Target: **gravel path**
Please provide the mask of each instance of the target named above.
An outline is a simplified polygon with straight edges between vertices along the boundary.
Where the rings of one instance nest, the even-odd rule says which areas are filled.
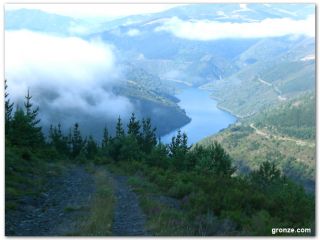
[[[22,203],[17,210],[6,213],[6,236],[63,236],[77,231],[76,220],[88,212],[88,208],[90,200],[95,191],[95,186],[93,176],[86,171],[83,166],[73,166],[59,177],[50,179],[46,187],[46,191],[42,193],[37,197],[26,197],[22,199]]]
[[[117,176],[113,175],[114,185],[114,189],[116,198],[116,202],[114,215],[114,219],[113,223],[112,228],[113,235],[118,236],[144,236],[149,234],[145,230],[144,226],[145,224],[146,218],[141,209],[139,205],[139,201],[136,195],[129,187],[127,183],[127,177],[123,176]]]

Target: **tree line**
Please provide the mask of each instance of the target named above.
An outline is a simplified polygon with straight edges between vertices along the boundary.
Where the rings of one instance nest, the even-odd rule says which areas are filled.
[[[5,82],[5,134],[7,144],[18,147],[27,147],[34,151],[38,149],[47,149],[54,156],[64,157],[73,160],[82,162],[89,161],[93,161],[97,163],[101,163],[137,160],[142,161],[151,166],[158,166],[166,169],[170,168],[178,170],[189,170],[194,168],[201,169],[206,172],[213,172],[217,174],[225,174],[230,176],[235,170],[231,163],[231,158],[219,144],[215,143],[208,147],[197,146],[192,149],[188,144],[188,139],[187,134],[180,131],[173,137],[170,144],[164,144],[156,137],[156,128],[152,126],[150,118],[138,120],[133,112],[130,119],[125,129],[120,115],[116,124],[114,137],[110,135],[107,126],[102,131],[103,138],[99,144],[91,135],[84,137],[81,133],[80,127],[78,123],[74,124],[67,134],[63,133],[61,123],[56,126],[51,125],[49,130],[48,139],[45,138],[40,125],[39,111],[39,107],[34,107],[29,89],[26,94],[23,107],[17,105],[14,112],[14,105],[11,101],[7,89],[7,82]]]
[[[164,144],[156,135],[156,129],[149,118],[138,120],[133,112],[126,126],[119,115],[115,128],[115,134],[111,135],[106,126],[101,132],[103,137],[101,142],[97,142],[92,136],[86,137],[82,135],[79,124],[75,123],[68,133],[63,133],[61,124],[50,127],[48,137],[45,138],[40,125],[39,108],[33,106],[31,93],[27,92],[23,107],[16,106],[15,110],[7,92],[7,85],[5,85],[5,128],[6,148],[27,149],[33,152],[44,152],[47,158],[68,160],[78,163],[92,162],[96,164],[111,164],[132,168],[133,172],[142,171],[144,175],[157,185],[163,193],[186,201],[184,209],[188,214],[188,222],[193,223],[202,214],[212,213],[220,219],[230,219],[235,225],[235,232],[247,234],[245,232],[269,235],[272,225],[293,227],[306,226],[314,227],[314,196],[306,194],[302,188],[285,177],[273,162],[265,161],[255,170],[246,175],[239,174],[233,164],[233,160],[220,144],[215,142],[207,146],[198,145],[192,146],[188,144],[188,135],[179,130],[169,144]],[[21,163],[33,160],[28,151],[23,151]],[[8,174],[14,175],[13,166],[6,166],[6,178]]]

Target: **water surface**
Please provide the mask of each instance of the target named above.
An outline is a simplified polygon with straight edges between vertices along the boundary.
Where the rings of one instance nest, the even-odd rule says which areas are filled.
[[[236,121],[236,117],[227,112],[224,111],[217,108],[217,101],[209,97],[209,92],[195,88],[188,88],[181,90],[183,91],[175,96],[180,99],[179,106],[183,109],[185,109],[187,115],[192,119],[191,122],[181,128],[181,132],[186,132],[188,137],[188,143],[193,144],[201,140],[206,137],[216,133],[222,129],[228,127],[228,125],[233,123]],[[176,135],[178,129],[160,138],[163,143],[170,143],[173,136]]]

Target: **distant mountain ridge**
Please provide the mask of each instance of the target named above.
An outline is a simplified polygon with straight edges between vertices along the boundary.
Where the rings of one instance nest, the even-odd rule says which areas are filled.
[[[220,81],[211,82],[201,87],[212,91],[215,98],[219,99],[219,105],[238,115],[243,117],[252,115],[268,107],[299,96],[307,92],[313,92],[315,89],[315,39],[300,37],[302,38],[290,40],[290,37],[262,40],[239,56],[235,62],[239,69],[239,71]],[[255,60],[251,63],[247,63],[248,59]],[[274,48],[270,47],[273,42]]]

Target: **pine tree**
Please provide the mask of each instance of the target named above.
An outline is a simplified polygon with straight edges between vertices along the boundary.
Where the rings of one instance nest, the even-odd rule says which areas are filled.
[[[169,146],[169,155],[172,159],[172,162],[175,168],[179,170],[185,169],[187,164],[187,161],[186,156],[189,149],[187,141],[188,141],[188,137],[187,137],[186,133],[181,134],[181,130],[178,130],[177,136],[175,136],[173,137],[170,145]]]
[[[38,117],[39,107],[38,107],[34,109],[32,108],[33,104],[31,102],[32,97],[30,94],[30,92],[28,88],[27,96],[25,96],[25,100],[24,104],[26,112],[25,113],[26,118],[27,118],[30,129],[29,135],[30,141],[29,143],[31,147],[39,146],[44,144],[44,139],[41,128],[41,127],[37,125],[40,123],[40,119],[36,118]]]
[[[146,153],[150,153],[153,147],[156,146],[157,142],[156,133],[156,128],[152,128],[150,118],[145,119],[142,120],[142,150]]]
[[[101,148],[106,148],[108,145],[110,141],[109,133],[107,127],[105,127],[104,130],[102,142],[101,146],[103,147]]]
[[[128,135],[130,135],[137,139],[139,142],[141,138],[140,129],[141,127],[139,122],[136,118],[134,113],[132,113],[128,126]]]
[[[182,135],[181,143],[181,147],[185,153],[192,147],[188,147],[188,138],[186,133],[184,132]]]
[[[7,136],[9,133],[11,127],[12,119],[12,112],[14,104],[15,103],[11,103],[9,97],[9,93],[6,91],[8,87],[7,84],[7,80],[5,80],[5,135]]]
[[[258,170],[252,172],[251,175],[251,179],[254,184],[260,186],[258,187],[264,188],[273,183],[279,182],[279,180],[283,179],[281,173],[281,172],[276,166],[274,162],[265,161],[261,163]]]
[[[79,128],[79,124],[77,123],[75,123],[73,131],[72,140],[72,157],[74,158],[78,156],[82,150],[85,145],[85,140],[82,139],[81,133]]]
[[[176,156],[178,152],[181,147],[182,140],[181,131],[180,129],[179,129],[176,136],[173,136],[170,144],[169,145],[169,156],[173,158],[175,158],[175,156]]]
[[[98,147],[97,144],[91,135],[90,135],[87,142],[86,147],[86,157],[91,160],[95,157],[98,151]]]
[[[50,143],[58,152],[62,154],[69,155],[68,138],[62,134],[61,128],[61,124],[59,122],[58,127],[52,127],[52,125],[50,126],[49,135]]]
[[[232,168],[232,160],[230,156],[229,155],[219,143],[215,141],[212,147],[213,147],[212,150],[213,170],[215,170],[213,172],[217,175],[231,176],[235,171],[236,170],[233,166]]]
[[[176,139],[176,146],[180,147],[182,140],[181,130],[179,128],[175,141]]]
[[[31,96],[28,88],[27,95],[26,97],[25,95],[25,99],[26,99],[24,104],[26,111],[26,115],[29,119],[30,123],[32,127],[36,127],[36,126],[40,121],[40,119],[37,119],[37,116],[39,111],[39,107],[32,109],[33,104],[31,102],[32,96]]]
[[[116,162],[120,160],[121,150],[124,143],[125,138],[124,131],[122,126],[122,122],[120,117],[119,115],[118,120],[116,126],[116,135],[115,137],[110,139],[110,141],[108,151],[109,156]]]
[[[119,115],[116,127],[116,138],[120,138],[124,136],[125,134],[124,135],[124,130],[122,125],[122,121],[120,117]]]
[[[12,144],[16,146],[21,146],[26,147],[30,146],[30,142],[31,128],[29,124],[28,119],[25,114],[23,110],[18,106],[17,105],[12,121],[12,130],[8,136],[9,139]]]
[[[67,139],[68,147],[68,148],[70,151],[69,152],[71,157],[72,155],[72,130],[73,129],[69,128],[69,131]]]
[[[11,129],[8,138],[14,145],[19,146],[29,147],[33,149],[44,147],[43,146],[45,143],[44,137],[40,126],[38,126],[40,119],[37,119],[38,112],[39,108],[34,109],[32,108],[33,104],[31,102],[31,98],[29,90],[24,104],[25,108],[24,112],[18,105],[12,120],[10,120],[11,124]]]

